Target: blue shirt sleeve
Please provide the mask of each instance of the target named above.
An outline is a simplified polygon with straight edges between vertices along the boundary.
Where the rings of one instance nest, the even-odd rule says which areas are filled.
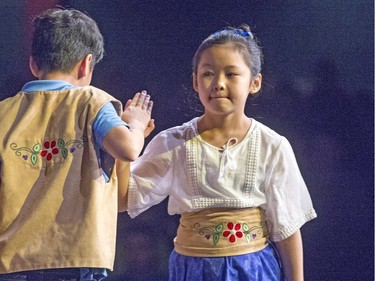
[[[95,139],[95,140],[101,149],[105,150],[103,146],[103,140],[109,131],[115,127],[120,126],[125,126],[129,127],[128,124],[121,120],[121,119],[118,115],[112,103],[108,102],[101,108],[96,117],[93,124],[93,132]]]

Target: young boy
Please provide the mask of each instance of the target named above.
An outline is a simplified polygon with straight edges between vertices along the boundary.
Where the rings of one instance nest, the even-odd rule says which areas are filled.
[[[95,22],[88,16],[76,10],[52,9],[35,18],[30,66],[32,72],[39,80],[27,83],[17,95],[0,102],[0,280],[100,280],[107,275],[106,269],[112,270],[114,261],[118,198],[124,191],[118,190],[115,160],[132,161],[138,157],[144,144],[144,138],[155,128],[150,117],[153,104],[146,92],[137,93],[122,113],[122,104],[107,93],[90,85],[94,66],[103,58],[103,38]]]

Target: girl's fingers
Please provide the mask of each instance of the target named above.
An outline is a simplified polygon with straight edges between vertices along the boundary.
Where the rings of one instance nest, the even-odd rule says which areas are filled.
[[[131,104],[132,100],[133,99],[129,99],[129,101],[128,99],[125,105],[125,109]]]
[[[151,115],[151,113],[153,106],[153,101],[149,101],[147,106],[147,110]]]

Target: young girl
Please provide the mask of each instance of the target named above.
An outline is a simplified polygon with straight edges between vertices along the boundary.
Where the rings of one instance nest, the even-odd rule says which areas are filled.
[[[201,43],[193,59],[193,85],[204,108],[204,114],[182,125],[162,131],[150,142],[142,156],[132,163],[128,197],[128,213],[133,218],[169,196],[168,211],[170,215],[181,214],[180,223],[174,243],[174,249],[170,257],[170,280],[303,280],[303,254],[300,227],[306,222],[317,217],[291,147],[287,139],[255,120],[246,116],[244,112],[247,97],[260,91],[262,79],[261,72],[262,52],[248,26],[243,24],[240,28],[226,28],[211,35]]]

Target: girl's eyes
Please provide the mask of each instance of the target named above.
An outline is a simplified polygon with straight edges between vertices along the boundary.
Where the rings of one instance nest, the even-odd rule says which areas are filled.
[[[214,73],[210,71],[207,71],[203,73],[203,76],[214,76]],[[230,72],[226,74],[227,77],[231,77],[239,75],[239,74],[232,72]]]
[[[203,73],[203,76],[213,76],[214,75],[213,72],[207,71]]]
[[[227,73],[228,78],[229,77],[236,76],[239,74],[231,72],[229,73]]]

